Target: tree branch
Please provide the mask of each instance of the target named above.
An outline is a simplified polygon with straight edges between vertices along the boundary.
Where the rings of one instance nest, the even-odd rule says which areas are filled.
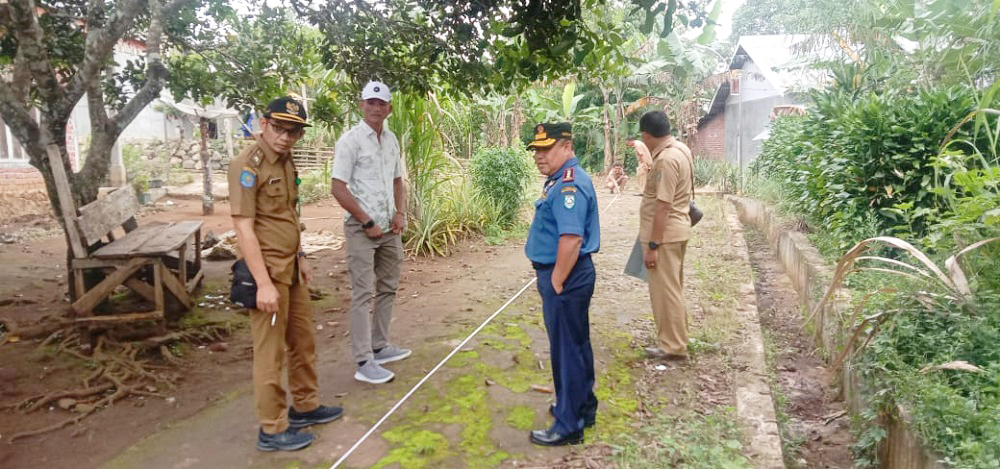
[[[163,21],[165,12],[161,5],[159,0],[149,0],[150,17],[151,19],[148,31],[146,49],[147,79],[142,87],[123,108],[120,112],[111,119],[109,131],[113,132],[115,139],[134,118],[151,102],[158,97],[166,79],[167,71],[162,62],[161,45],[163,34]],[[175,0],[174,3],[182,4],[183,0]]]
[[[34,127],[37,134],[37,124],[31,115],[30,110],[26,101],[27,93],[21,94],[6,82],[0,78],[0,114],[10,127],[13,134],[22,144],[32,137],[30,132],[25,130]]]
[[[44,36],[36,12],[37,6],[34,0],[12,2],[10,10],[12,32],[18,43],[17,49],[14,60],[14,69],[11,83],[15,92],[25,97],[18,102],[26,102],[31,80],[36,83],[38,92],[43,102],[48,104],[59,103],[64,94],[56,75],[51,66],[44,42]],[[63,110],[50,108],[42,110],[48,114]]]
[[[67,87],[66,93],[68,102],[74,103],[79,100],[87,89],[88,83],[96,78],[113,53],[114,47],[124,34],[134,23],[135,19],[141,11],[143,4],[143,0],[124,0],[104,25],[88,25],[85,55],[83,62]]]

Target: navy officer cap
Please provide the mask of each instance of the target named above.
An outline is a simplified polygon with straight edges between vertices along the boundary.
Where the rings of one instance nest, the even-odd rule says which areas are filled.
[[[546,149],[552,147],[559,139],[568,140],[572,140],[572,128],[570,122],[560,122],[558,123],[541,123],[536,126],[534,138],[527,146],[530,149]]]

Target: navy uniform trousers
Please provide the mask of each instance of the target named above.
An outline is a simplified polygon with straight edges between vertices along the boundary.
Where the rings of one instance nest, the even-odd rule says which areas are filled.
[[[555,294],[551,281],[554,265],[535,264],[537,279],[537,287],[542,299],[544,320],[550,344],[551,365],[557,402],[554,411],[555,423],[551,430],[564,434],[583,430],[585,417],[593,417],[596,413],[598,402],[593,392],[595,377],[589,325],[589,307],[595,284],[595,268],[589,255],[583,255],[577,262],[565,282],[562,294]]]

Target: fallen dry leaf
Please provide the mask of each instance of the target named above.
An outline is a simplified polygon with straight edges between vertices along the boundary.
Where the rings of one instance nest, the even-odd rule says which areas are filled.
[[[920,372],[925,373],[930,371],[945,370],[954,370],[972,372],[981,372],[984,370],[977,366],[964,361],[960,360],[958,361],[953,361],[934,366],[928,366],[921,369]]]

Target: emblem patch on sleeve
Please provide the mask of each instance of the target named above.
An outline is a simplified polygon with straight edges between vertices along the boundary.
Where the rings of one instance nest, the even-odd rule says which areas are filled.
[[[240,182],[241,186],[245,188],[250,189],[254,188],[256,184],[256,174],[249,169],[244,169],[240,175]]]
[[[573,209],[575,205],[575,194],[566,194],[564,197],[564,202],[563,204],[566,209]]]

